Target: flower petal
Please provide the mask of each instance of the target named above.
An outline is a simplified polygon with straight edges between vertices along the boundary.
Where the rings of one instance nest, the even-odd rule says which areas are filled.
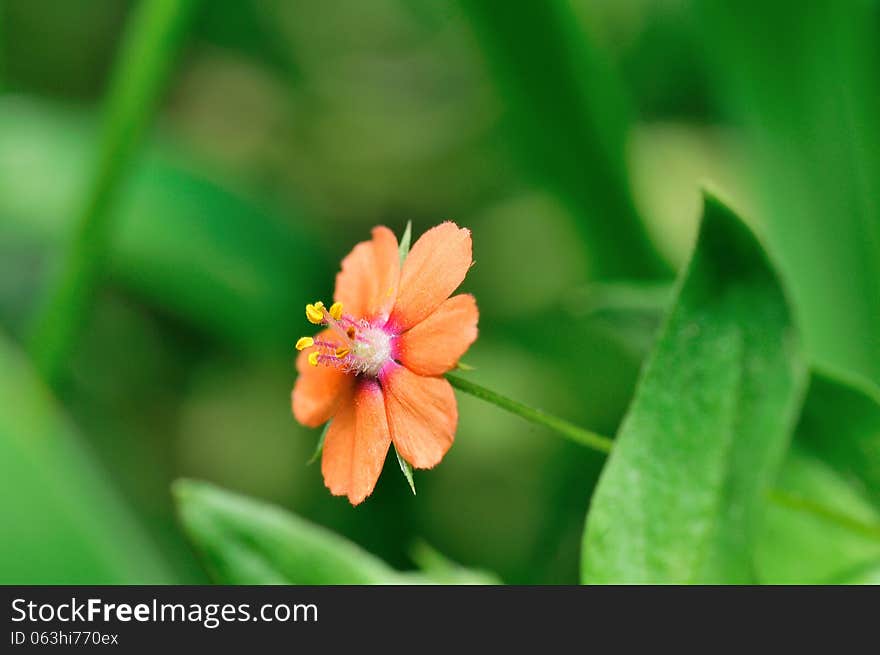
[[[416,468],[430,468],[439,463],[453,443],[458,417],[457,404],[451,385],[444,378],[419,376],[402,366],[388,365],[380,377],[385,397],[385,405],[392,440],[403,458]]]
[[[357,505],[372,493],[381,471],[391,442],[386,415],[382,390],[376,380],[360,380],[354,390],[349,402],[343,403],[330,425],[324,444],[322,458],[322,471],[325,483],[333,495],[347,495],[352,505]]]
[[[296,362],[296,367],[299,374],[293,389],[291,398],[293,414],[297,421],[308,427],[318,427],[330,419],[339,404],[341,398],[349,392],[354,382],[354,376],[342,372],[336,369],[323,366],[312,367],[307,361],[308,351],[299,352]],[[319,339],[332,340],[336,337],[331,331],[325,330],[315,337]]]
[[[396,300],[400,273],[400,266],[397,240],[393,232],[386,227],[380,226],[372,229],[372,240],[359,243],[343,260],[341,270],[337,275],[334,300],[342,303],[345,313],[361,318],[387,317]]]
[[[461,294],[446,300],[431,314],[399,337],[397,341],[397,359],[410,370],[420,375],[441,375],[455,367],[457,362],[477,337],[477,325],[479,314],[474,297],[469,294]]]
[[[402,331],[411,327],[431,314],[460,285],[472,263],[472,242],[469,230],[460,228],[453,222],[445,222],[424,233],[414,245],[405,261],[400,277],[400,289],[389,322],[393,327]]]

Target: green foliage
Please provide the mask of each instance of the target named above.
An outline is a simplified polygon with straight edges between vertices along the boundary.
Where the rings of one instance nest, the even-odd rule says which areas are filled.
[[[624,156],[629,111],[620,82],[595,50],[567,3],[561,0],[510,3],[503,0],[461,0],[464,8],[473,22],[509,112],[509,129],[525,165],[535,180],[556,192],[574,214],[597,277],[650,277],[666,273],[665,267],[649,242],[631,197]]]
[[[473,585],[494,585],[501,584],[501,580],[491,572],[468,569],[455,563],[423,541],[418,541],[411,550],[411,557],[425,575],[435,582],[442,584]]]
[[[132,19],[116,64],[115,76],[108,97],[107,115],[103,126],[97,162],[89,181],[82,207],[76,214],[73,233],[57,280],[35,325],[32,340],[32,353],[42,374],[52,382],[58,376],[71,345],[83,323],[104,265],[109,242],[112,238],[113,201],[143,134],[158,104],[158,99],[173,64],[176,52],[197,0],[142,0]]]
[[[875,506],[880,508],[880,393],[874,385],[865,381],[847,380],[846,376],[813,370],[807,397],[796,435],[797,440],[855,485],[872,500]]]
[[[785,452],[807,376],[788,304],[774,269],[757,240],[731,211],[714,198],[707,196],[699,239],[692,259],[682,279],[675,304],[643,372],[642,378],[592,499],[584,537],[582,572],[584,582],[682,583],[691,582],[754,582],[751,554],[766,491]]]
[[[869,564],[858,568],[828,582],[828,583],[846,585],[880,585],[880,561],[876,561]]]
[[[222,490],[210,484],[189,480],[175,482],[173,490],[182,524],[215,579],[224,584],[303,584],[307,585],[441,583],[491,584],[498,581],[492,574],[464,569],[423,544],[416,547],[413,558],[426,569],[424,575],[398,572],[343,537],[279,508]]]
[[[852,570],[880,559],[880,513],[854,485],[796,441],[784,463],[765,511],[764,523],[755,550],[755,563],[758,581],[770,584],[813,584],[828,583]]]
[[[178,153],[166,147],[151,146],[137,164],[119,197],[114,214],[117,224],[107,263],[109,280],[214,336],[257,350],[289,343],[292,325],[299,324],[303,302],[307,302],[328,267],[320,262],[311,235],[282,221],[266,204],[228,189],[192,169]],[[9,99],[0,103],[0,231],[6,244],[47,253],[54,260],[71,228],[70,208],[83,182],[95,128],[90,122],[43,104]],[[32,277],[18,283],[34,284]]]
[[[6,528],[0,543],[0,584],[168,584],[175,581],[154,547],[84,447],[80,437],[56,406],[53,398],[22,353],[3,336],[0,340],[0,453],[0,521]]]
[[[807,3],[786,0],[769,3],[757,0],[732,3],[725,0],[698,0],[700,34],[720,94],[736,117],[744,122],[755,144],[755,182],[764,201],[768,239],[789,279],[802,316],[806,344],[811,354],[820,360],[880,380],[880,205],[876,182],[880,179],[880,94],[876,88],[880,75],[880,51],[877,47],[878,3],[819,0]]]
[[[880,559],[880,412],[877,390],[870,383],[848,380],[840,375],[814,370],[795,436],[795,442],[777,481],[772,498],[778,501],[768,505],[765,525],[756,552],[760,581],[768,583],[828,583],[860,580],[862,569]]]
[[[422,540],[481,562],[515,583],[573,582],[580,559],[584,582],[880,583],[880,95],[879,2],[572,2],[424,1],[347,4],[344,12],[320,2],[157,0],[56,4],[1,0],[0,11],[0,318],[3,332],[30,343],[32,360],[0,335],[0,523],[0,583],[171,583],[195,565],[184,531],[217,581],[229,583],[499,583],[493,574],[461,568]],[[357,509],[325,492],[319,467],[303,467],[317,433],[295,425],[288,406],[294,341],[303,329],[302,305],[330,292],[339,259],[377,223],[400,228],[410,216],[420,230],[447,217],[473,229],[476,264],[464,284],[480,301],[480,339],[466,356],[476,371],[448,377],[461,398],[457,442],[440,467],[421,474],[418,498],[407,462],[391,457],[371,499]],[[694,258],[676,286],[647,234],[679,262],[688,250],[696,222],[695,181],[714,176],[767,237],[767,252],[729,210],[710,197]],[[196,475],[296,509],[298,515],[203,483],[182,481],[173,488],[183,530],[178,530],[166,485]],[[409,224],[399,240],[402,262],[412,238]],[[605,463],[584,530],[582,515]],[[633,398],[638,363],[649,357]]]
[[[383,562],[338,535],[273,506],[224,491],[210,484],[180,479],[173,488],[182,525],[203,559],[209,571],[218,582],[229,584],[383,584],[403,581],[401,576]]]

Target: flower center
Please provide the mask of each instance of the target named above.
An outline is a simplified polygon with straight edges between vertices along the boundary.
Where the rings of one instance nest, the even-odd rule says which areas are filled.
[[[346,373],[376,377],[392,358],[392,345],[393,335],[380,326],[374,325],[364,319],[357,319],[344,314],[341,303],[334,303],[328,311],[320,301],[306,306],[306,316],[312,324],[326,326],[332,330],[334,338],[316,339],[309,337],[302,337],[297,341],[296,348],[301,351],[314,348],[308,355],[308,362],[313,366],[321,365],[336,368]]]
[[[354,361],[361,373],[374,377],[378,375],[382,368],[391,358],[391,335],[381,328],[371,326],[355,332],[355,344],[348,356]]]

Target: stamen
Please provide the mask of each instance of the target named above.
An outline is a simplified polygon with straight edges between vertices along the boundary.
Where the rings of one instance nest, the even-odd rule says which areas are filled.
[[[343,314],[343,304],[335,301],[328,311],[321,301],[306,305],[306,317],[313,324],[327,326],[336,336],[336,340],[301,337],[296,344],[297,349],[301,351],[314,347],[313,351],[308,354],[307,360],[311,366],[328,366],[349,374],[377,376],[387,362],[391,359],[392,343],[392,335],[364,319],[356,319],[349,315]]]
[[[334,350],[339,345],[336,343],[331,341],[321,340],[315,340],[314,345],[323,350]]]
[[[323,302],[319,301],[313,304],[307,304],[305,311],[307,319],[312,323],[318,325],[322,324],[324,321],[324,306]]]

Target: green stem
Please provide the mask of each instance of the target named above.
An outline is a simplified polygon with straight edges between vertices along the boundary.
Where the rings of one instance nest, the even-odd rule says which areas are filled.
[[[519,416],[533,423],[544,426],[575,442],[593,449],[603,454],[610,454],[614,441],[610,438],[584,429],[569,422],[501,395],[477,384],[454,375],[445,376],[455,388]],[[864,522],[816,502],[777,490],[771,490],[768,494],[768,500],[776,505],[797,511],[807,513],[868,537],[880,540],[880,526]]]
[[[30,340],[30,349],[39,370],[50,383],[56,382],[64,362],[89,309],[104,267],[112,234],[114,200],[128,172],[140,141],[154,114],[190,18],[198,0],[143,0],[130,19],[110,84],[98,153],[81,206],[75,217],[72,235],[65,252],[61,269],[34,324]]]
[[[771,490],[768,495],[770,500],[779,506],[810,513],[827,521],[847,528],[852,531],[867,537],[880,540],[880,525],[872,524],[839,512],[833,509],[812,500],[777,490]]]
[[[499,407],[519,416],[533,423],[547,427],[570,440],[598,451],[604,454],[609,454],[613,445],[613,440],[605,436],[584,429],[574,424],[549,414],[539,409],[530,407],[522,403],[505,397],[493,391],[462,378],[452,375],[445,376],[453,387]]]

